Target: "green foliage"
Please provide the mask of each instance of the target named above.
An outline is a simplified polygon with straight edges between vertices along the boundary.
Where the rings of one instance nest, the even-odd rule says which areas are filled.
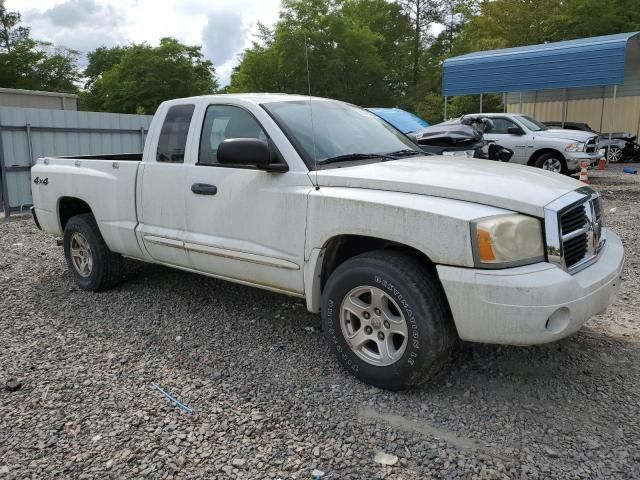
[[[112,68],[121,61],[123,55],[126,50],[124,47],[112,47],[108,48],[103,46],[98,48],[87,55],[88,64],[83,73],[86,79],[85,88],[89,88],[101,75]]]
[[[480,12],[466,25],[464,34],[467,51],[518,46],[634,31],[640,29],[640,2],[633,0],[486,0],[481,5]]]
[[[76,93],[77,89],[76,83],[79,77],[79,73],[76,63],[78,53],[72,50],[53,47],[50,43],[37,41],[30,38],[29,28],[18,26],[22,17],[16,12],[10,12],[6,9],[4,0],[0,0],[0,87]]]
[[[217,86],[212,63],[203,57],[201,47],[187,46],[171,38],[163,38],[157,48],[146,44],[134,44],[126,47],[100,48],[88,54],[89,63],[85,73],[87,77],[87,89],[82,96],[83,105],[86,109],[121,113],[141,113],[152,114],[160,103],[168,99],[215,93]]]
[[[406,91],[408,82],[409,46],[411,35],[410,24],[397,5],[383,0],[284,0],[280,18],[272,32],[262,26],[260,36],[253,46],[244,52],[241,63],[233,72],[229,92],[268,91],[307,94],[308,90],[307,61],[312,94],[331,97],[365,105],[393,105]]]

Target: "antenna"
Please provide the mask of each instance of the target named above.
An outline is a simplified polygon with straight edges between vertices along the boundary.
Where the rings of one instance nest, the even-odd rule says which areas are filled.
[[[315,177],[315,189],[318,190],[320,189],[318,182],[317,163],[317,154],[316,143],[315,128],[314,124],[312,103],[310,75],[309,62],[308,49],[307,38],[305,35],[304,40],[305,48],[306,68],[307,72],[308,92],[309,106],[310,120],[312,132],[313,150],[313,157]]]

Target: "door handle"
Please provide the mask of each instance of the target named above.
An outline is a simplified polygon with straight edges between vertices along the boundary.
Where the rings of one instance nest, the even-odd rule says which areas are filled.
[[[217,186],[213,185],[201,183],[195,183],[191,185],[191,190],[194,194],[209,195],[215,195],[217,192]]]

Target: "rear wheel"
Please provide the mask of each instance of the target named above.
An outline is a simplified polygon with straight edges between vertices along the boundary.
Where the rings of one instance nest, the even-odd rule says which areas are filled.
[[[435,376],[446,363],[457,337],[445,295],[434,273],[423,267],[413,258],[398,252],[376,251],[363,254],[346,261],[332,273],[324,289],[322,314],[323,326],[331,347],[338,359],[346,369],[362,380],[376,386],[393,390],[417,386]]]
[[[607,159],[609,163],[619,163],[622,159],[622,150],[618,147],[614,146],[610,146],[607,150]]]
[[[70,271],[76,284],[84,290],[97,291],[103,290],[113,287],[119,282],[122,262],[122,256],[111,251],[104,241],[97,224],[92,214],[82,214],[72,217],[65,226],[63,243],[65,256]]]
[[[558,153],[553,152],[549,152],[541,155],[536,159],[535,164],[536,167],[539,168],[557,173],[567,173],[567,168],[566,163],[563,157]]]

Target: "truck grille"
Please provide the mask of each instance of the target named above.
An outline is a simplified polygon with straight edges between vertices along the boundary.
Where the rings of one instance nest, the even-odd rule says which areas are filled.
[[[584,258],[587,252],[587,246],[588,242],[587,233],[588,222],[584,204],[579,206],[565,213],[561,217],[561,227],[563,246],[563,254],[566,266],[570,268]]]
[[[560,258],[563,265],[569,272],[575,271],[596,258],[604,243],[602,236],[602,216],[599,196],[594,193],[588,197],[584,202],[573,205],[559,213],[560,252]]]
[[[598,149],[598,137],[591,137],[586,143],[585,152],[588,153],[595,153]]]

